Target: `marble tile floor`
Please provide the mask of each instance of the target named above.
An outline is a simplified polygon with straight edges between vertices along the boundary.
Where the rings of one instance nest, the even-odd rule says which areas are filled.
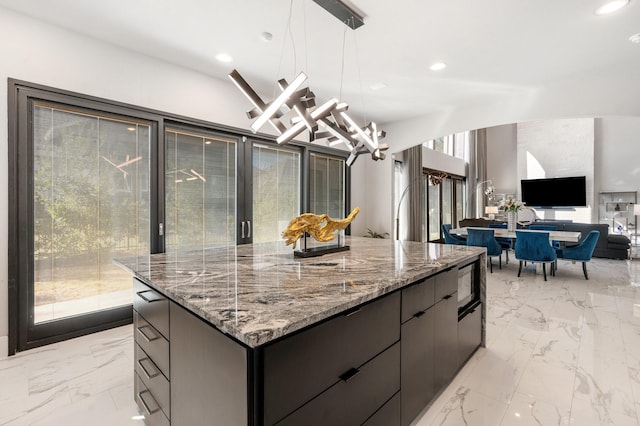
[[[478,350],[449,386],[414,424],[421,426],[442,425],[638,425],[640,410],[640,259],[629,261],[594,259],[589,265],[590,281],[584,280],[580,263],[561,262],[556,276],[544,283],[541,271],[526,270],[517,278],[517,263],[513,262],[489,274],[488,291],[487,347]],[[142,425],[142,421],[133,419],[138,413],[133,397],[133,349],[132,326],[126,326],[32,350],[0,360],[0,425],[97,425],[101,426]]]
[[[25,425],[86,426],[90,425],[105,426],[134,425],[143,426],[143,421],[132,419],[139,414],[133,399],[133,325],[129,325],[23,352],[11,357],[0,359],[0,425],[20,426]]]

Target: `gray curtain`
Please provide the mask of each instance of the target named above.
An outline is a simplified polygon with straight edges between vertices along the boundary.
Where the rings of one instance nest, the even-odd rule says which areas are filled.
[[[479,129],[471,132],[468,141],[467,151],[469,154],[469,160],[466,191],[468,200],[465,215],[468,218],[480,217],[484,216],[484,209],[487,200],[484,194],[484,189],[486,184],[484,184],[478,189],[478,183],[487,180],[487,144],[486,129]]]
[[[408,215],[406,240],[413,241],[422,241],[422,229],[423,215],[424,197],[422,173],[422,146],[418,145],[408,149],[407,161],[409,189],[407,194],[408,210]]]

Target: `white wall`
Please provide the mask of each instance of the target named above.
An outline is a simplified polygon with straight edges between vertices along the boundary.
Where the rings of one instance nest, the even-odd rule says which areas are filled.
[[[640,119],[636,117],[613,117],[611,118],[597,119],[595,129],[595,168],[597,179],[596,191],[640,191]]]
[[[487,178],[492,180],[496,194],[516,194],[518,189],[516,161],[517,155],[517,127],[514,123],[509,125],[497,126],[487,128],[486,136],[487,142]]]
[[[586,176],[586,198],[587,206],[564,210],[544,209],[535,211],[541,219],[554,219],[571,220],[575,222],[590,223],[595,222],[597,207],[594,207],[594,132],[594,118],[582,118],[580,119],[568,119],[533,121],[517,124],[517,177],[516,182],[527,179],[551,178],[573,176]],[[520,196],[520,188],[517,189],[518,196]]]

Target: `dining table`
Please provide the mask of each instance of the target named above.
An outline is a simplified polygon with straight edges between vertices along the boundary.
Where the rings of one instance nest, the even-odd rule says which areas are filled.
[[[553,241],[572,242],[579,242],[581,236],[581,232],[558,231],[548,230],[540,230],[518,229],[516,230],[519,231],[537,233],[545,232],[549,234],[549,239]],[[449,233],[467,237],[468,229],[493,230],[495,237],[516,239],[516,232],[503,228],[475,227],[464,227],[460,228],[452,228]]]

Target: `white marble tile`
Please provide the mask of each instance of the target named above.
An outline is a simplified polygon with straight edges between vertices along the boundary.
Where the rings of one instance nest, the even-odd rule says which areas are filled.
[[[533,359],[533,357],[527,365],[517,388],[517,392],[536,398],[538,400],[554,404],[562,409],[570,409],[575,379],[575,367],[567,365],[561,362],[543,359]]]
[[[612,358],[609,353],[597,352],[581,352],[580,358],[576,372],[576,377],[574,389],[574,403],[576,399],[588,401],[602,413],[617,412],[635,417],[635,405],[629,372],[625,361],[620,361],[619,357]]]
[[[445,426],[449,425],[453,426],[462,425],[492,426],[499,425],[502,418],[507,408],[507,404],[498,401],[481,394],[463,386],[459,386],[456,390],[454,395],[450,398],[442,409],[437,412],[429,412],[413,424],[416,426],[425,426],[438,425]]]
[[[594,405],[589,401],[582,400],[575,398],[572,405],[570,425],[583,426],[638,426],[638,420],[635,412],[623,412],[607,411],[601,406]]]
[[[516,392],[500,425],[508,426],[513,425],[547,426],[556,425],[569,425],[570,411],[568,407],[560,407],[552,403],[536,399],[535,397]]]

